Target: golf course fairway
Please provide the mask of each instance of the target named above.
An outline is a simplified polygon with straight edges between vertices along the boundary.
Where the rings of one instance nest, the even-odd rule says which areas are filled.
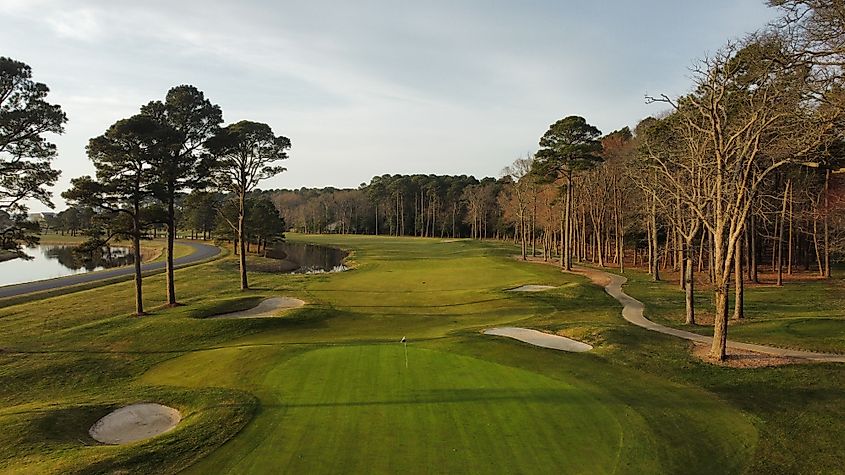
[[[620,318],[618,304],[584,277],[562,273],[553,266],[518,262],[508,244],[407,238],[290,235],[291,239],[338,246],[352,251],[350,271],[335,274],[293,275],[253,272],[250,292],[237,291],[237,262],[231,257],[176,272],[184,307],[154,309],[149,317],[133,318],[129,282],[0,309],[0,398],[0,473],[111,473],[115,472],[256,473],[764,473],[772,467],[801,467],[803,457],[824,452],[843,432],[842,372],[837,366],[820,364],[746,370],[712,367],[690,356],[689,343],[634,327]],[[91,424],[115,408],[148,401],[179,409],[183,419],[173,430],[153,438],[119,446],[100,445],[86,434]],[[588,353],[571,353],[539,348],[512,339],[481,334],[484,329],[511,325],[556,333],[594,345]],[[246,319],[204,318],[246,309],[272,297],[294,297],[308,303],[275,317]],[[144,279],[151,308],[163,297],[162,275]],[[839,455],[829,450],[814,469],[836,468]],[[508,292],[522,285],[554,286],[544,292]],[[44,315],[54,315],[45,329]]]

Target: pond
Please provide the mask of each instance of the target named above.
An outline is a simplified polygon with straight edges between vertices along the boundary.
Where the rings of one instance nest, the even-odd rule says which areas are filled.
[[[286,242],[276,244],[267,252],[267,257],[285,261],[289,264],[287,271],[294,273],[308,274],[313,273],[338,272],[346,269],[342,263],[349,253],[339,249],[318,245]]]
[[[23,252],[32,258],[24,259],[18,258],[0,262],[0,286],[10,285],[96,271],[102,269],[128,265],[134,261],[129,248],[125,247],[104,247],[102,252],[95,255],[81,255],[75,252],[73,245],[61,245],[43,244],[25,248]]]

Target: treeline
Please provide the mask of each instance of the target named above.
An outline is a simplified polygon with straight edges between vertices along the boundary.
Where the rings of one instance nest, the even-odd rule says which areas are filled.
[[[273,202],[284,217],[288,229],[305,233],[374,234],[429,237],[466,237],[508,239],[521,243],[523,255],[559,258],[566,198],[561,186],[536,173],[534,156],[519,159],[504,169],[499,179],[432,175],[383,175],[357,189],[311,188],[260,191],[255,194]],[[594,167],[572,173],[582,184],[573,187],[572,227],[577,245],[572,249],[576,260],[611,266],[647,266],[656,280],[665,271],[678,272],[687,253],[693,260],[691,268],[704,275],[705,282],[713,282],[713,242],[701,223],[689,230],[678,228],[677,215],[644,184],[655,177],[638,175],[647,154],[646,145],[626,127],[598,139],[602,152]],[[743,266],[749,282],[760,282],[760,273],[769,273],[779,286],[785,276],[801,270],[830,276],[831,264],[845,256],[845,177],[812,167],[799,166],[780,169],[766,182],[749,217],[749,224],[743,235]],[[205,213],[212,221],[204,228],[186,219],[184,229],[214,230],[215,213]],[[647,119],[637,130],[653,125],[655,119]],[[203,213],[200,207],[186,216]]]
[[[415,175],[381,175],[356,189],[337,189],[333,188],[265,191],[261,193],[272,200],[284,215],[290,229],[308,233],[374,234],[398,236],[496,238],[505,231],[496,199],[505,185],[504,181],[491,178],[477,179],[471,176]]]

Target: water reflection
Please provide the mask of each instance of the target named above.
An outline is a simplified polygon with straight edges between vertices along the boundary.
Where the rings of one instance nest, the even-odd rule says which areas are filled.
[[[339,249],[318,245],[286,242],[275,244],[268,252],[266,256],[286,261],[290,264],[289,268],[292,273],[311,273],[338,272],[346,269],[342,263],[348,253]]]
[[[129,248],[123,247],[105,247],[93,253],[80,253],[75,251],[75,246],[69,245],[55,245],[45,244],[23,249],[30,259],[14,259],[0,263],[0,286],[54,278],[132,264],[134,260]]]
[[[128,248],[123,248],[105,247],[97,252],[91,254],[78,252],[71,246],[44,246],[49,248],[42,250],[46,257],[57,260],[60,264],[69,269],[76,271],[82,269],[88,272],[103,268],[108,268],[122,266],[132,264],[134,260]]]

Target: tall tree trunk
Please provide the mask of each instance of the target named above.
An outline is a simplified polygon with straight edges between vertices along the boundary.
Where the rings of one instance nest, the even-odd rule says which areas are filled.
[[[825,175],[824,194],[824,266],[825,264],[824,276],[829,279],[831,276],[830,242],[829,219],[829,192],[830,170],[827,170]]]
[[[675,240],[676,252],[676,267],[679,272],[679,286],[681,290],[685,290],[686,281],[685,276],[685,266],[686,264],[684,256],[684,248],[685,244],[682,240],[680,227],[676,226],[675,229]]]
[[[431,207],[430,205],[431,213],[431,232],[429,236],[434,237],[436,233],[437,215],[437,210],[439,203],[432,194]]]
[[[722,362],[726,357],[726,349],[728,326],[728,316],[730,267],[727,262],[734,256],[729,252],[733,250],[727,237],[728,231],[718,226],[711,234],[712,254],[711,266],[713,275],[714,301],[715,317],[713,338],[710,355]]]
[[[793,275],[793,249],[794,245],[793,232],[794,223],[793,222],[794,211],[793,188],[791,180],[788,187],[789,189],[789,201],[787,218],[788,222],[787,259],[787,275]]]
[[[759,283],[759,260],[758,237],[756,219],[752,212],[750,219],[751,219],[751,233],[750,238],[751,248],[749,251],[749,255],[751,259],[751,281],[756,284]]]
[[[140,206],[138,202],[134,203],[133,225],[132,242],[133,246],[134,270],[135,298],[136,316],[144,316],[142,286],[141,252],[140,247],[141,228],[140,225]]]
[[[240,273],[240,286],[241,290],[247,290],[248,288],[246,256],[246,251],[245,220],[245,198],[242,193],[239,198],[238,234],[238,239],[240,251],[239,259]]]
[[[742,237],[737,242],[735,251],[734,252],[734,261],[735,295],[733,319],[738,320],[744,318],[744,280],[742,262]]]
[[[752,215],[749,215],[749,217],[746,221],[746,231],[744,234],[744,241],[745,255],[746,269],[745,267],[746,277],[745,277],[748,281],[752,281],[753,277],[752,266],[753,266],[752,251],[752,242],[751,233],[753,232],[751,223]]]
[[[565,268],[565,259],[566,239],[565,223],[565,210],[561,210],[560,229],[560,251],[559,255],[560,267]]]
[[[715,270],[716,256],[714,250],[715,246],[714,237],[712,234],[709,234],[708,247],[708,275],[710,283],[716,283],[716,277]]]
[[[565,223],[564,225],[566,230],[565,247],[562,258],[565,270],[572,271],[571,247],[573,240],[571,226],[573,198],[572,171],[569,169],[567,176],[566,202],[565,205]]]
[[[521,243],[521,252],[522,260],[526,260],[527,249],[526,242],[526,233],[525,226],[524,213],[521,213],[519,226],[520,230],[519,231]]]
[[[652,263],[654,259],[653,253],[652,240],[652,231],[651,222],[649,219],[646,223],[647,252],[648,262],[648,274],[653,276],[653,267]]]
[[[616,177],[614,174],[613,179],[612,196],[613,208],[614,240],[614,257],[613,264],[620,264],[621,254],[620,247],[620,235],[621,237],[618,197],[618,191]]]
[[[653,248],[652,255],[653,256],[652,263],[652,281],[660,281],[659,260],[659,246],[657,229],[656,206],[656,200],[652,197],[650,218],[652,230],[652,236],[653,240],[651,244]]]
[[[625,269],[625,265],[624,261],[625,257],[625,236],[624,230],[620,236],[620,253],[619,268],[620,272],[624,273]]]
[[[705,239],[707,239],[708,234],[705,229],[701,234],[700,245],[699,243],[698,260],[698,271],[699,273],[703,272],[704,266],[704,257]]]
[[[785,223],[787,208],[787,203],[791,180],[788,180],[784,192],[782,202],[782,207],[779,220],[780,224],[776,238],[777,240],[777,245],[776,249],[777,253],[776,262],[777,270],[776,268],[777,277],[776,286],[783,286],[783,246]]]
[[[580,229],[576,231],[575,227],[576,223],[573,223],[572,239],[574,240],[576,235],[580,236],[581,249],[580,251],[581,260],[586,261],[588,257],[589,239],[589,235],[586,218],[586,212],[582,209],[580,213]]]
[[[536,257],[536,224],[537,204],[536,193],[535,193],[532,205],[531,228],[532,257]]]
[[[825,276],[825,270],[822,261],[822,255],[819,247],[818,232],[818,219],[815,212],[813,218],[813,241],[819,275],[823,277]]]
[[[685,262],[683,266],[683,270],[685,282],[684,291],[685,289],[685,302],[686,314],[685,323],[688,325],[695,325],[694,286],[693,260],[694,236],[690,236],[686,241],[685,246]]]
[[[779,242],[778,238],[780,234],[780,215],[776,213],[774,221],[775,230],[771,238],[772,243],[771,250],[771,272],[776,274],[776,270],[778,263],[778,256]]]
[[[177,306],[177,300],[175,291],[174,270],[174,258],[173,254],[176,235],[177,231],[176,227],[175,212],[175,192],[169,194],[167,214],[167,238],[166,261],[166,270],[167,304],[170,306]]]
[[[453,239],[457,237],[456,234],[456,215],[457,203],[453,203],[452,210],[452,236],[451,236]]]
[[[726,283],[714,284],[714,301],[715,311],[714,334],[711,349],[711,356],[721,361],[725,360],[726,356],[727,331],[728,295],[728,287]]]

